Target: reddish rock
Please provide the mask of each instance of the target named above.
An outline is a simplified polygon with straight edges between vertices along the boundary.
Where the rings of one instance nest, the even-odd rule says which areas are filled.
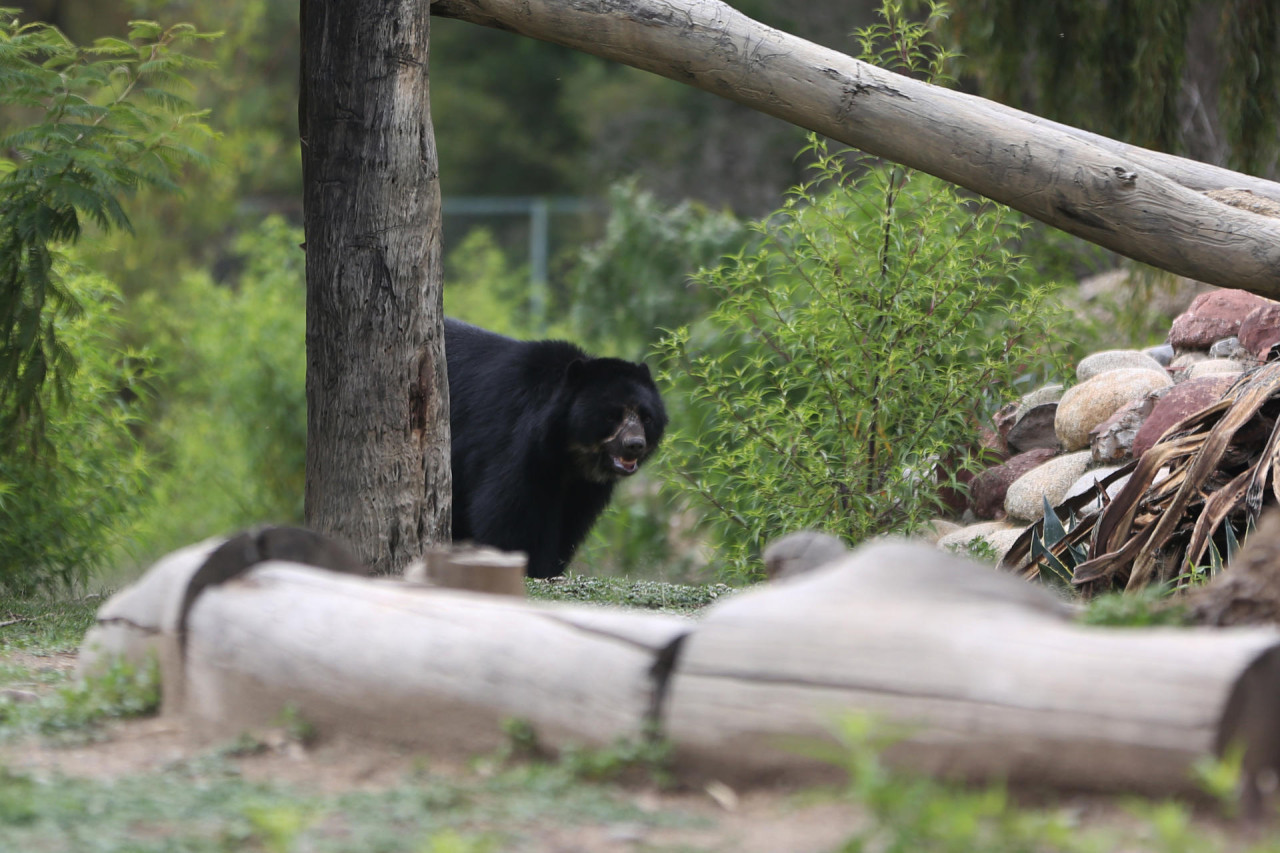
[[[993,419],[994,427],[1001,437],[1006,439],[1010,431],[1016,423],[1022,410],[1022,405],[1020,401],[1009,402],[994,414]]]
[[[1116,464],[1132,458],[1132,450],[1138,431],[1153,409],[1159,396],[1171,392],[1169,387],[1155,392],[1142,399],[1129,403],[1091,431],[1089,435],[1092,458],[1095,463],[1102,465]]]
[[[1231,374],[1211,374],[1187,380],[1167,390],[1156,403],[1135,436],[1132,447],[1132,455],[1136,458],[1151,448],[1170,427],[1187,417],[1217,402],[1225,391],[1234,383],[1236,376]]]
[[[1055,430],[1064,450],[1072,452],[1090,447],[1090,432],[1129,403],[1142,399],[1155,390],[1173,385],[1173,381],[1167,371],[1131,368],[1120,368],[1099,374],[1067,390],[1059,402],[1055,418]]]
[[[1038,448],[1059,449],[1059,442],[1055,430],[1055,418],[1058,404],[1054,402],[1034,406],[1027,410],[1005,434],[1008,445],[1014,452],[1023,452]]]
[[[1278,304],[1263,297],[1240,290],[1225,289],[1198,295],[1186,310],[1173,321],[1169,335],[1169,343],[1177,349],[1207,349],[1215,342],[1227,337],[1238,335],[1243,321],[1254,309]]]
[[[978,518],[987,519],[996,519],[1004,516],[1004,506],[1006,494],[1010,485],[1022,476],[1055,456],[1058,452],[1051,448],[1038,448],[1017,455],[1002,464],[985,470],[974,479],[970,489],[971,507]]]
[[[946,485],[953,477],[956,484],[962,487],[970,485],[976,476],[974,472],[968,468],[956,465],[956,457],[952,455],[938,464],[935,469],[935,474],[940,501],[947,509],[958,514],[968,508],[970,500],[966,491]],[[995,465],[1003,462],[1009,458],[1009,449],[1002,436],[987,426],[979,429],[979,439],[978,446],[967,451],[967,456],[978,461],[979,465]]]
[[[1272,346],[1280,342],[1280,302],[1257,307],[1247,315],[1241,324],[1238,336],[1241,345],[1260,361],[1265,361]]]

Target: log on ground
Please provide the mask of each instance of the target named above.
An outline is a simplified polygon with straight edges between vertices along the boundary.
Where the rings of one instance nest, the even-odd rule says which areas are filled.
[[[238,580],[206,591],[191,611],[186,654],[186,710],[199,721],[228,733],[274,721],[290,707],[320,731],[346,731],[468,756],[502,745],[502,722],[516,717],[531,722],[542,743],[604,745],[621,738],[641,738],[648,733],[662,677],[654,664],[692,625],[684,618],[609,609],[526,603],[509,597],[421,587],[386,579],[357,579],[286,563],[265,563]]]
[[[1274,664],[1280,653],[1280,632],[1268,628],[1231,631],[1091,628],[1073,623],[1065,606],[1044,590],[927,547],[898,543],[872,546],[812,574],[728,600],[708,613],[684,644],[669,690],[664,723],[685,768],[747,783],[789,777],[832,776],[835,766],[810,756],[814,746],[838,756],[837,722],[842,715],[866,713],[888,722],[901,737],[884,755],[890,763],[935,775],[970,780],[1002,780],[1074,788],[1155,793],[1195,791],[1191,766],[1238,739],[1246,747],[1246,768],[1253,776],[1280,768],[1280,677]]]

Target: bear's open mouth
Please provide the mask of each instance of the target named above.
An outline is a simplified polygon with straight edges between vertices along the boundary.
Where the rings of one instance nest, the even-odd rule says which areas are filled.
[[[621,456],[612,456],[612,461],[616,470],[626,475],[634,474],[637,470],[639,465],[639,460],[634,458],[625,458]]]

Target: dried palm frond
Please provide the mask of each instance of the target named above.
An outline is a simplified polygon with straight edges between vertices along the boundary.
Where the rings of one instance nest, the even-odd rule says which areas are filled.
[[[1086,559],[1072,563],[1072,583],[1088,593],[1123,586],[1127,591],[1170,579],[1201,564],[1207,549],[1216,552],[1214,537],[1227,527],[1232,538],[1256,522],[1264,504],[1280,502],[1280,362],[1271,362],[1244,375],[1217,402],[1175,424],[1143,457],[1111,474],[1096,487],[1058,507],[1072,515],[1101,497],[1101,506],[1083,515],[1058,542],[1044,546],[1044,520],[1032,525],[1005,557],[1005,565],[1025,565],[1024,575],[1039,576],[1049,554],[1059,561],[1070,558],[1072,549],[1088,542]],[[1130,479],[1111,500],[1105,499],[1105,488],[1127,474]]]

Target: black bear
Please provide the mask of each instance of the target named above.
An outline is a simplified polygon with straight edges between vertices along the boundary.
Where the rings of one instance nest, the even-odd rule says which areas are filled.
[[[517,341],[451,318],[445,318],[445,341],[451,412],[453,500],[452,536],[455,542],[467,541],[528,554],[528,577],[545,578],[560,575],[609,500],[616,481],[634,473],[659,443],[667,422],[665,408],[646,365],[613,358],[594,358],[567,341]]]

